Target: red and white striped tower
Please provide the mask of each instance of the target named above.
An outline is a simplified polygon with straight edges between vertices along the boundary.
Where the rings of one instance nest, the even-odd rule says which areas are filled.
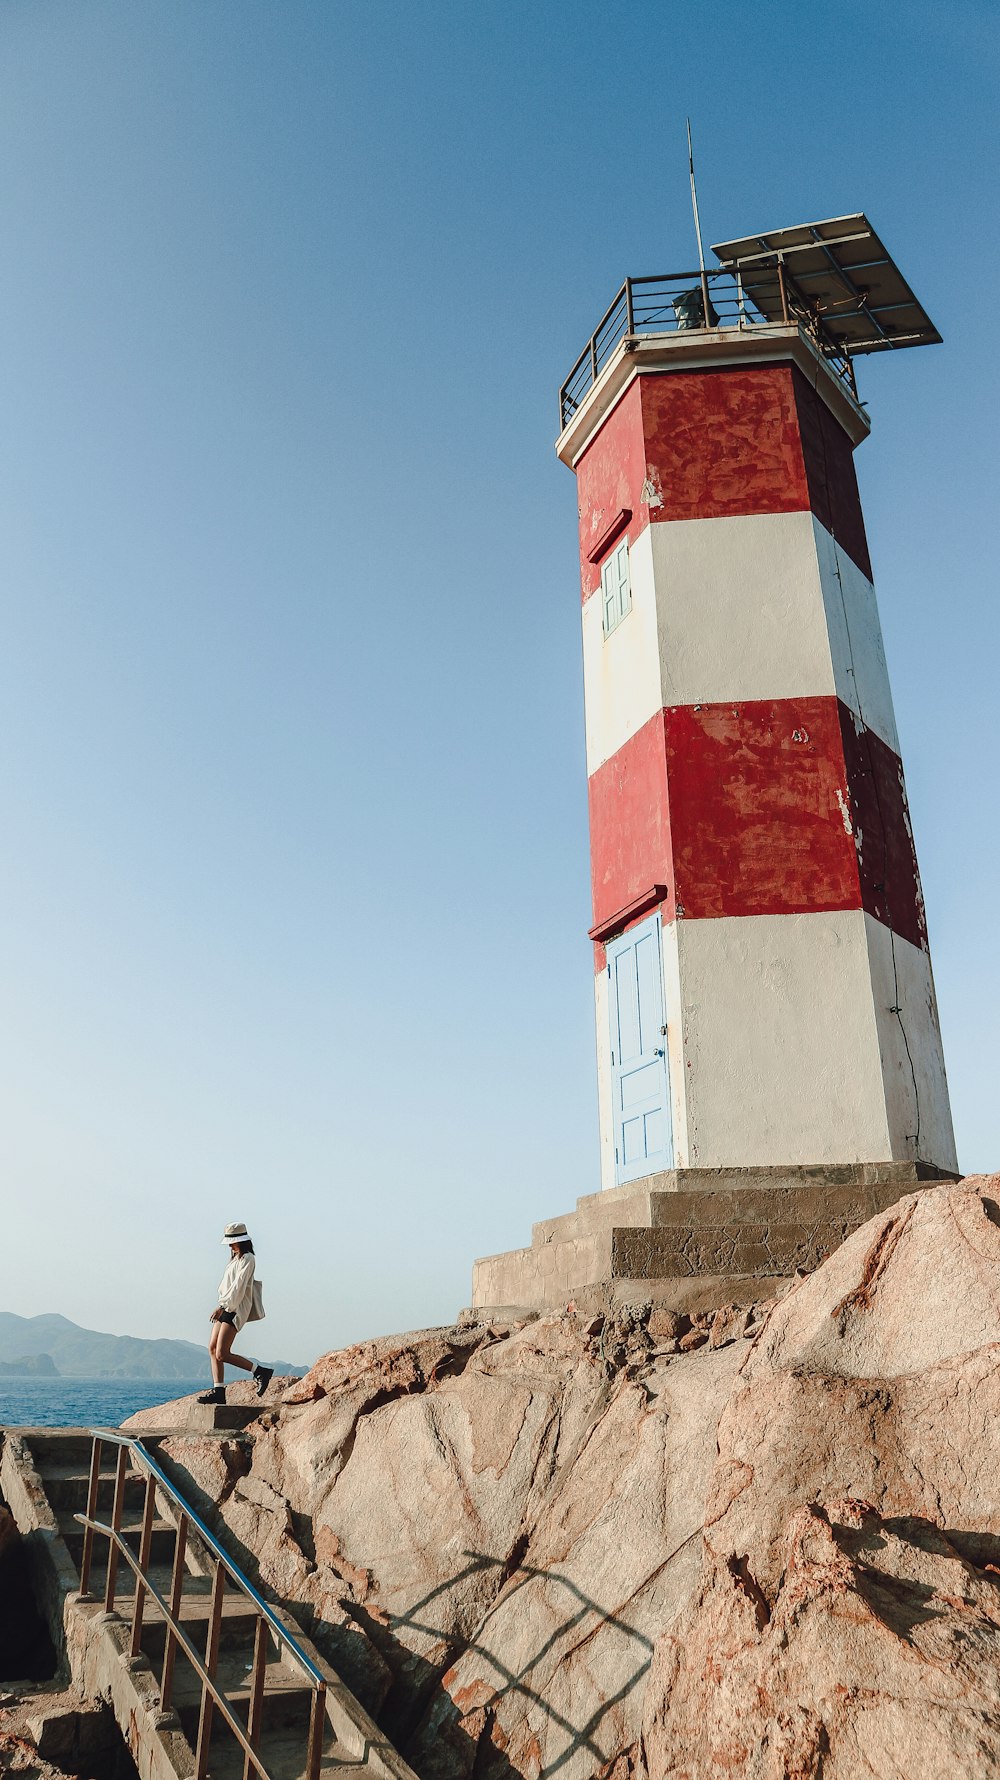
[[[622,291],[627,317],[619,342],[607,328],[562,394],[564,427],[556,449],[578,479],[603,1185],[615,1186],[671,1168],[731,1168],[906,1161],[954,1172],[957,1165],[921,891],[852,451],[870,430],[840,333],[820,319],[821,298],[789,230],[781,240],[761,236],[742,279],[712,273],[710,328],[697,291],[659,298],[661,321],[644,330],[636,314],[645,280]],[[855,306],[841,296],[859,351],[904,340],[864,286]],[[836,293],[846,282],[843,247],[825,253]],[[847,229],[857,218],[819,226],[834,245]]]

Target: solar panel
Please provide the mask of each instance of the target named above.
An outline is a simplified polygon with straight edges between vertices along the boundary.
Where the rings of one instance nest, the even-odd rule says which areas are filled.
[[[782,320],[781,296],[774,271],[779,261],[784,265],[790,309],[820,323],[827,334],[851,355],[940,342],[942,338],[863,213],[784,229],[714,246],[713,251],[724,266],[740,275],[746,296],[768,320]]]

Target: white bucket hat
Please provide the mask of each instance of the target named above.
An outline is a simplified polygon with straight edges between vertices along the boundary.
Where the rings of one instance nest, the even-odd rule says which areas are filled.
[[[250,1241],[250,1237],[245,1224],[241,1222],[231,1224],[226,1227],[222,1240],[227,1244]]]

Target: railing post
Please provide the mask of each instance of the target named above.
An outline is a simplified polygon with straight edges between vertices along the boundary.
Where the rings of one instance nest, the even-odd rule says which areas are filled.
[[[590,350],[592,377],[592,387],[596,383],[598,376],[597,351],[596,335],[591,337]]]
[[[779,257],[777,264],[778,277],[783,323],[787,325],[789,321],[789,313],[784,261]]]
[[[700,274],[700,278],[703,302],[703,326],[707,329],[710,325],[709,317],[710,313],[710,304],[707,272],[702,266]]]
[[[145,1499],[138,1557],[139,1571],[136,1577],[129,1656],[135,1658],[139,1653],[141,1641],[145,1595],[145,1579],[149,1564],[152,1535],[152,1527],[155,1510],[155,1480],[150,1473],[146,1481]]]
[[[632,282],[630,277],[627,277],[625,282],[627,331],[630,336],[634,333],[634,318],[633,305]]]
[[[225,1580],[225,1572],[221,1561],[217,1560],[214,1573],[204,1669],[214,1683],[217,1671]],[[203,1679],[195,1762],[195,1780],[206,1780],[214,1704],[212,1693]]]
[[[86,1518],[89,1523],[96,1518],[99,1485],[102,1444],[100,1437],[95,1434],[93,1438],[91,1461],[86,1508]],[[89,1598],[89,1582],[93,1551],[94,1532],[92,1525],[85,1526],[81,1562],[81,1598]]]
[[[178,1520],[175,1544],[170,1599],[170,1615],[175,1620],[179,1620],[182,1597],[187,1530],[187,1517],[181,1513]],[[161,1675],[160,1698],[160,1710],[164,1715],[171,1710],[171,1704],[176,1642],[172,1627],[168,1622],[166,1629],[163,1666]]]
[[[325,1686],[321,1685],[315,1689],[311,1706],[308,1749],[305,1780],[318,1780],[324,1739],[326,1690]]]
[[[130,1454],[128,1446],[120,1445],[118,1450],[113,1503],[112,1528],[115,1533],[120,1534],[123,1512],[125,1484]],[[105,1612],[112,1613],[114,1608],[119,1556],[118,1548],[115,1539],[109,1539],[109,1544],[104,1607]]]
[[[252,1664],[251,1688],[248,1712],[247,1735],[250,1746],[256,1753],[258,1746],[261,1723],[267,1653],[267,1625],[263,1617],[257,1616]],[[252,1763],[248,1754],[244,1758],[243,1780],[251,1780]]]

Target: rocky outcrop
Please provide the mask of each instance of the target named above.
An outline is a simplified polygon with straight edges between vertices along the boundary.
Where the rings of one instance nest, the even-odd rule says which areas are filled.
[[[1000,1759],[1000,1576],[988,1566],[976,1566],[933,1522],[917,1517],[881,1517],[869,1504],[850,1500],[801,1506],[792,1513],[781,1538],[781,1572],[769,1593],[759,1586],[748,1556],[711,1548],[704,1583],[683,1623],[658,1643],[647,1689],[639,1771],[671,1780],[739,1774],[743,1780],[858,1780],[858,1776],[977,1777],[997,1773]]]
[[[663,1309],[587,1319],[570,1312],[501,1327],[458,1328],[369,1343],[327,1356],[252,1427],[253,1443],[175,1439],[163,1451],[266,1585],[291,1605],[425,1780],[505,1780],[512,1775],[655,1780],[850,1780],[870,1772],[913,1780],[1000,1772],[1000,1500],[995,1430],[1000,1402],[1000,1180],[929,1189],[879,1214],[775,1304],[687,1318]]]
[[[659,1641],[646,1697],[642,1743],[651,1774],[683,1780],[740,1772],[750,1780],[772,1774],[847,1780],[866,1773],[920,1777],[1000,1773],[1000,1512],[995,1431],[1000,1402],[1000,1179],[992,1177],[906,1199],[862,1229],[771,1312],[741,1371],[719,1424],[719,1450],[707,1502],[702,1585],[686,1611]]]

